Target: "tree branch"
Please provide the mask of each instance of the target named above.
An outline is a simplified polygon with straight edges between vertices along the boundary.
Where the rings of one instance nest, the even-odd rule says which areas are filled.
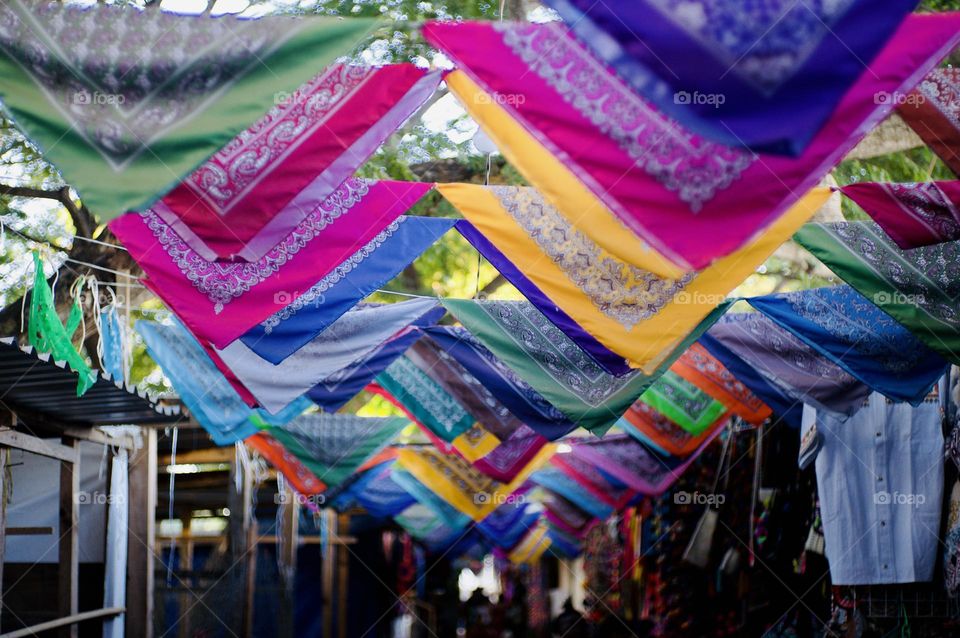
[[[65,186],[56,190],[47,190],[38,188],[6,185],[0,183],[0,195],[6,195],[12,197],[47,199],[58,202],[66,208],[74,224],[77,234],[83,237],[92,237],[93,227],[92,217],[87,209],[82,204],[78,206],[70,197],[69,187]]]

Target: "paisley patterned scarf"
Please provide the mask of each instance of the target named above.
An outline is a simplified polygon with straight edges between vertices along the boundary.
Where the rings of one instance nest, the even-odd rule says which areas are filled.
[[[909,18],[845,95],[827,122],[798,158],[757,154],[707,141],[658,113],[566,32],[561,24],[492,23],[486,22],[429,23],[422,29],[427,40],[452,58],[464,73],[447,76],[447,84],[505,154],[567,219],[615,256],[659,275],[676,278],[685,272],[702,269],[744,247],[750,240],[796,209],[795,205],[864,134],[892,110],[894,100],[875,100],[873,96],[907,91],[960,41],[960,14],[934,14]],[[636,235],[631,242],[623,227]]]
[[[588,0],[547,0],[546,4],[558,11],[573,33],[657,108],[680,121],[686,128],[729,146],[749,146],[755,150],[799,155],[824,124],[842,98],[917,3],[913,0],[898,0],[884,4],[882,12],[868,0],[817,0],[800,4],[785,0],[749,4],[737,1],[621,0],[593,3]],[[816,99],[811,99],[810,86],[816,86]]]
[[[293,300],[266,319],[243,334],[240,340],[260,356],[277,365],[308,343],[366,297],[395,277],[452,226],[453,220],[435,218],[400,216],[380,234],[304,292],[287,295]],[[279,299],[280,304],[287,299]]]
[[[323,492],[326,486],[296,455],[291,452],[279,441],[265,432],[260,432],[249,437],[244,441],[247,446],[255,450],[275,468],[280,472],[287,481],[291,484],[298,494],[309,496],[317,495]]]
[[[695,436],[658,411],[642,401],[636,401],[617,423],[618,427],[648,447],[666,456],[685,457],[698,448],[706,438],[727,422],[730,413],[726,413],[714,423]]]
[[[643,393],[639,400],[667,417],[694,436],[701,434],[719,421],[728,418],[727,407],[694,384],[677,374],[671,368]]]
[[[802,340],[761,313],[737,313],[725,316],[708,331],[708,336],[751,366],[770,384],[780,389],[782,393],[801,403],[808,403],[830,412],[850,415],[862,406],[864,400],[870,393],[870,388],[831,360],[821,355]]]
[[[947,165],[955,174],[960,175],[960,70],[956,67],[934,69],[926,76],[915,90],[898,107],[899,113],[921,138]]]
[[[827,191],[818,191],[805,200],[804,213],[793,216],[793,221],[768,233],[741,251],[700,272],[673,278],[661,277],[637,265],[635,259],[622,260],[604,248],[577,225],[573,224],[532,188],[451,184],[437,186],[440,193],[460,210],[469,221],[457,223],[459,231],[546,316],[611,374],[624,375],[631,366],[651,374],[675,345],[726,299],[727,295],[771,253],[824,201]]]
[[[302,413],[310,404],[305,398],[296,400],[274,417],[264,411],[254,410],[247,406],[209,358],[202,347],[183,325],[174,320],[167,324],[141,320],[136,322],[135,328],[144,340],[148,352],[161,368],[193,417],[210,435],[216,445],[229,445],[257,433],[259,428],[250,420],[255,414],[264,421],[273,425],[280,425]]]
[[[413,299],[405,302],[358,307],[344,315],[294,354],[276,365],[262,358],[242,341],[236,341],[216,353],[222,362],[246,389],[250,391],[260,405],[274,414],[325,379],[362,358],[415,321],[432,311],[437,305],[432,299]]]
[[[279,442],[315,475],[317,479],[327,486],[335,486],[342,483],[369,459],[389,444],[400,431],[410,423],[403,417],[361,417],[353,415],[316,413],[302,415],[281,426],[269,426],[262,423],[258,424]]]
[[[712,396],[724,405],[732,412],[749,423],[758,425],[771,415],[771,409],[733,374],[701,344],[697,343],[691,345],[671,367],[671,372],[693,384],[702,391]]]
[[[956,302],[960,294],[960,240],[903,251],[876,224],[869,222],[838,222],[827,224],[808,224],[794,238],[855,289],[912,332],[930,348],[952,363],[960,363],[960,311]]]
[[[840,191],[863,208],[903,250],[960,239],[960,183],[953,181],[943,182],[911,183],[861,183],[845,186]]]
[[[855,290],[849,286],[835,286],[748,299],[749,303],[821,355],[827,358],[870,387],[894,400],[919,405],[945,371],[948,364],[908,330]]]
[[[262,118],[210,158],[163,198],[163,205],[153,207],[195,252],[208,260],[223,259],[257,262],[293,231],[313,209],[329,198],[409,116],[428,99],[440,82],[439,72],[428,73],[408,63],[377,68],[334,64],[289,95],[280,95],[275,106]]]
[[[436,326],[425,331],[429,336],[486,387],[522,422],[548,440],[555,440],[577,427],[562,413],[481,343],[462,327]]]
[[[206,260],[191,249],[154,210],[124,215],[111,222],[110,227],[147,275],[144,283],[175,312],[198,338],[222,349],[251,328],[286,307],[367,245],[381,243],[396,229],[390,226],[430,188],[429,184],[367,181],[351,178],[315,209],[279,244],[256,262],[219,262]]]
[[[622,377],[611,376],[532,305],[526,302],[453,300],[443,300],[444,306],[462,322],[466,328],[492,352],[574,423],[598,434],[605,432],[694,339],[726,310],[726,304],[717,310],[667,357],[659,371],[649,376],[638,371]]]
[[[503,482],[511,482],[534,459],[539,451],[548,443],[547,439],[538,434],[533,430],[525,425],[521,425],[505,439],[500,441],[498,446],[487,454],[473,462],[474,466],[479,470],[497,480]]]
[[[606,519],[615,511],[613,507],[603,500],[597,498],[580,483],[555,464],[551,463],[531,475],[531,481],[562,497],[590,516],[597,519]]]
[[[129,210],[142,210],[276,104],[277,96],[291,93],[324,66],[353,48],[377,23],[370,19],[321,17],[266,17],[254,20],[232,15],[213,18],[98,4],[82,8],[38,0],[11,0],[0,7],[0,83],[4,103],[17,124],[80,193],[85,204],[105,222]]]
[[[374,467],[367,471],[356,481],[349,486],[348,491],[369,514],[377,518],[385,518],[394,516],[415,503],[417,500],[392,479],[392,469],[395,462],[391,461]]]

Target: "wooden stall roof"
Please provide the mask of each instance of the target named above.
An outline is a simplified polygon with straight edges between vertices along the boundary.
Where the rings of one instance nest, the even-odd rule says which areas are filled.
[[[114,381],[105,373],[99,371],[96,383],[81,397],[76,397],[77,375],[62,361],[56,361],[48,354],[36,352],[31,346],[18,346],[14,337],[0,338],[0,401],[15,412],[20,411],[49,418],[65,425],[90,426],[125,424],[144,425],[176,422],[181,412],[179,406],[161,405],[144,391],[121,381]]]

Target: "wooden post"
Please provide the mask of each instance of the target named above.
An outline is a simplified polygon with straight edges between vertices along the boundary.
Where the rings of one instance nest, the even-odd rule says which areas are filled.
[[[78,601],[79,575],[79,506],[80,476],[79,459],[75,457],[73,461],[60,460],[59,517],[59,571],[58,586],[59,616],[64,617],[76,615],[79,611]],[[73,624],[61,630],[61,635],[76,638],[78,634],[78,626]],[[71,438],[63,438],[63,445],[77,452],[77,441]]]
[[[322,559],[322,572],[323,624],[324,629],[323,636],[327,638],[333,638],[333,617],[334,609],[333,602],[335,579],[334,581],[335,553],[335,540],[337,532],[337,519],[335,510],[331,508],[322,509],[322,514],[327,534],[327,542],[324,548]]]
[[[338,607],[337,618],[338,638],[347,638],[347,599],[348,577],[348,542],[341,536],[349,532],[350,514],[341,512],[337,518],[337,534],[335,538],[337,550],[337,591]]]
[[[142,428],[144,446],[132,455],[129,466],[128,556],[125,628],[126,638],[153,638],[155,523],[155,513],[157,497],[157,434],[153,428]]]
[[[9,448],[0,447],[0,610],[2,610],[3,604],[3,565],[5,558],[5,541],[7,530],[7,521],[6,517],[8,504],[6,501],[5,494],[8,488],[6,478],[6,473],[9,462]]]
[[[274,538],[279,545],[277,549],[282,572],[283,588],[284,619],[285,623],[278,635],[287,636],[294,636],[296,627],[294,622],[295,608],[295,581],[297,566],[297,556],[300,543],[299,534],[299,509],[300,505],[296,492],[284,481],[284,489],[278,505],[284,508],[281,518],[281,527]]]

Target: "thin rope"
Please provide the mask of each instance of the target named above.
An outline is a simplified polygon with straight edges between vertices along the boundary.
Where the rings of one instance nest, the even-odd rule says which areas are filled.
[[[119,276],[126,277],[132,279],[139,279],[136,276],[123,272],[111,269],[94,264],[75,259],[70,257],[65,257],[66,261],[110,273]]]
[[[73,240],[78,240],[124,251],[125,252],[129,251],[123,246],[102,241],[77,235],[73,235]]]

